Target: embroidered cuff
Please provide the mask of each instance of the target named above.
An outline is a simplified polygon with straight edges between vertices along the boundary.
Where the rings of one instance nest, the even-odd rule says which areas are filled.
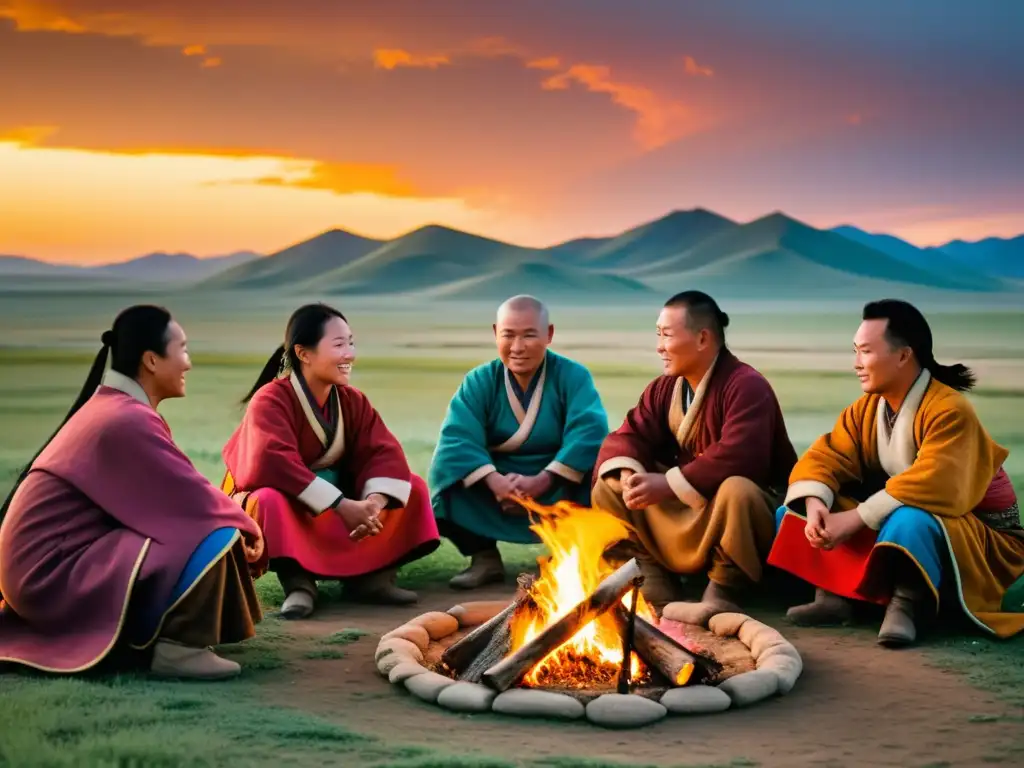
[[[665,475],[669,485],[673,492],[680,501],[694,509],[701,509],[706,505],[707,501],[692,485],[686,478],[679,467],[673,467],[666,472]]]
[[[603,477],[611,473],[625,469],[629,469],[636,473],[641,474],[647,471],[645,467],[637,460],[631,457],[624,456],[608,458],[598,469],[598,476]]]
[[[375,477],[367,480],[364,485],[361,497],[365,500],[371,493],[379,493],[390,497],[398,501],[402,507],[407,505],[411,491],[411,483],[393,478]]]
[[[476,483],[491,473],[497,471],[495,465],[490,464],[479,467],[463,478],[462,483],[464,487],[469,487]]]
[[[579,483],[583,480],[584,474],[563,463],[556,461],[552,461],[544,468],[548,471],[574,483]]]
[[[299,501],[311,509],[314,514],[318,515],[337,504],[339,500],[343,498],[343,494],[336,486],[320,477],[316,477],[298,496]]]
[[[865,524],[873,530],[879,530],[884,522],[898,507],[903,506],[902,502],[894,498],[886,490],[881,490],[871,496],[857,507],[858,513]]]
[[[830,510],[834,502],[835,496],[832,490],[825,484],[821,482],[813,480],[801,480],[795,482],[790,485],[785,496],[784,505],[787,506],[793,501],[813,497],[820,499]]]

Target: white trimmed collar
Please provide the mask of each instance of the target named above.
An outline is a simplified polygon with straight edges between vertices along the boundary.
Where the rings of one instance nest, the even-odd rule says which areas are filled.
[[[146,405],[152,407],[151,401],[145,391],[138,382],[131,378],[111,369],[105,372],[102,381],[103,385],[131,396]]]

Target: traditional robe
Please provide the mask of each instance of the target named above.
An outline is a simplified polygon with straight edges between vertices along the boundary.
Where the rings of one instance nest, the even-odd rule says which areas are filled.
[[[227,471],[223,486],[260,524],[266,540],[264,563],[280,557],[295,560],[309,574],[322,579],[344,579],[360,576],[429,554],[440,543],[424,480],[412,474],[401,446],[365,395],[351,386],[335,386],[323,406],[317,404],[300,377],[294,372],[287,377],[275,379],[257,391],[249,403],[244,418],[221,452]],[[381,493],[391,500],[383,514],[384,531],[360,541],[352,541],[343,520],[330,510],[344,497],[364,499],[372,493]]]
[[[504,513],[482,480],[490,472],[535,475],[546,470],[558,476],[549,492],[535,501],[549,506],[563,500],[589,507],[590,479],[600,444],[608,432],[608,418],[589,371],[582,364],[548,350],[541,366],[527,391],[519,393],[517,383],[499,359],[476,367],[468,373],[452,399],[443,421],[428,476],[436,516],[487,539],[520,543],[537,543],[539,539],[529,528],[529,516]]]
[[[778,500],[769,505],[753,491],[760,488],[763,497],[780,496],[796,458],[774,390],[763,376],[724,348],[693,392],[683,377],[660,376],[650,383],[618,429],[608,436],[601,449],[595,481],[604,483],[600,493],[603,503],[630,523],[644,548],[668,570],[689,574],[705,567],[715,551],[725,551],[750,581],[761,578],[761,562],[770,545],[772,531],[771,512]],[[639,473],[663,471],[676,498],[640,511],[627,510],[619,492],[609,492],[605,478],[616,477],[624,468]],[[768,508],[767,526],[759,513],[738,524],[730,522],[734,512],[712,504],[725,489],[736,515],[745,504]],[[735,579],[712,569],[712,577],[724,584]]]
[[[979,627],[1004,638],[1024,630],[1024,536],[1015,494],[1002,467],[1009,452],[990,438],[966,397],[923,372],[909,391],[890,431],[886,417],[887,405],[879,395],[864,395],[842,412],[832,431],[818,438],[794,468],[784,506],[779,511],[779,530],[769,562],[827,590],[848,598],[887,603],[894,584],[877,571],[895,549],[911,558],[938,603],[943,575],[951,575],[960,604]],[[857,509],[868,528],[831,551],[812,549],[804,536],[803,500],[812,495],[836,510]]]
[[[151,406],[145,393],[135,381],[111,370],[93,396],[72,416],[38,457],[16,493],[0,529],[0,588],[6,601],[0,613],[0,662],[15,662],[48,672],[75,673],[94,667],[121,641],[140,649],[149,646],[176,617],[175,609],[183,604],[203,578],[233,550],[241,550],[240,532],[258,536],[257,526],[235,503],[204,478],[174,443],[167,423]],[[241,625],[217,627],[218,642],[236,642],[254,635],[252,624],[261,617],[250,575],[243,568],[241,584],[223,585],[244,603],[230,608],[243,617]],[[224,618],[216,613],[194,619],[217,625]]]

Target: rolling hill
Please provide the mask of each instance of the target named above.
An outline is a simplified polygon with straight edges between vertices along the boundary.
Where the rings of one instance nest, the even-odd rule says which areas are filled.
[[[525,262],[489,273],[452,282],[430,292],[432,296],[440,298],[499,302],[512,295],[524,293],[536,296],[542,300],[553,300],[579,302],[594,302],[655,297],[655,291],[647,285],[627,277],[593,272],[549,263]]]
[[[998,275],[978,268],[968,260],[959,260],[940,248],[920,248],[891,235],[869,233],[853,226],[845,225],[830,230],[837,234],[891,256],[905,263],[938,275],[957,275],[962,284],[983,291],[1006,288]]]
[[[50,263],[19,256],[0,256],[0,276],[23,276],[113,280],[117,281],[169,283],[192,282],[203,280],[220,272],[259,258],[259,254],[248,251],[241,251],[232,254],[202,258],[186,253],[152,253],[131,260],[94,266],[83,266]]]
[[[579,255],[578,263],[593,269],[603,269],[628,274],[629,270],[644,266],[684,252],[713,236],[733,231],[739,226],[735,222],[703,209],[695,209],[688,211],[674,211],[663,217],[636,227]]]
[[[943,251],[961,263],[973,265],[989,274],[1016,279],[1024,279],[1024,235],[1009,239],[989,238],[975,242],[965,242],[961,240],[955,240],[939,247]]]
[[[259,259],[222,272],[203,286],[214,288],[247,288],[280,287],[284,285],[298,283],[354,261],[381,245],[382,241],[356,235],[340,229],[331,229],[311,238]]]

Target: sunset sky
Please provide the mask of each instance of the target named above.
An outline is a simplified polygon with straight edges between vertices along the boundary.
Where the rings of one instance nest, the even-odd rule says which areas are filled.
[[[895,234],[921,245],[1024,233],[1024,2],[1017,0],[177,0],[0,0],[0,253],[79,263],[113,262],[159,249],[211,255],[245,249],[268,253],[332,227],[388,238],[427,223],[438,223],[538,247],[582,235],[608,235],[679,208],[704,207],[743,222],[778,209],[821,228],[846,223]]]

